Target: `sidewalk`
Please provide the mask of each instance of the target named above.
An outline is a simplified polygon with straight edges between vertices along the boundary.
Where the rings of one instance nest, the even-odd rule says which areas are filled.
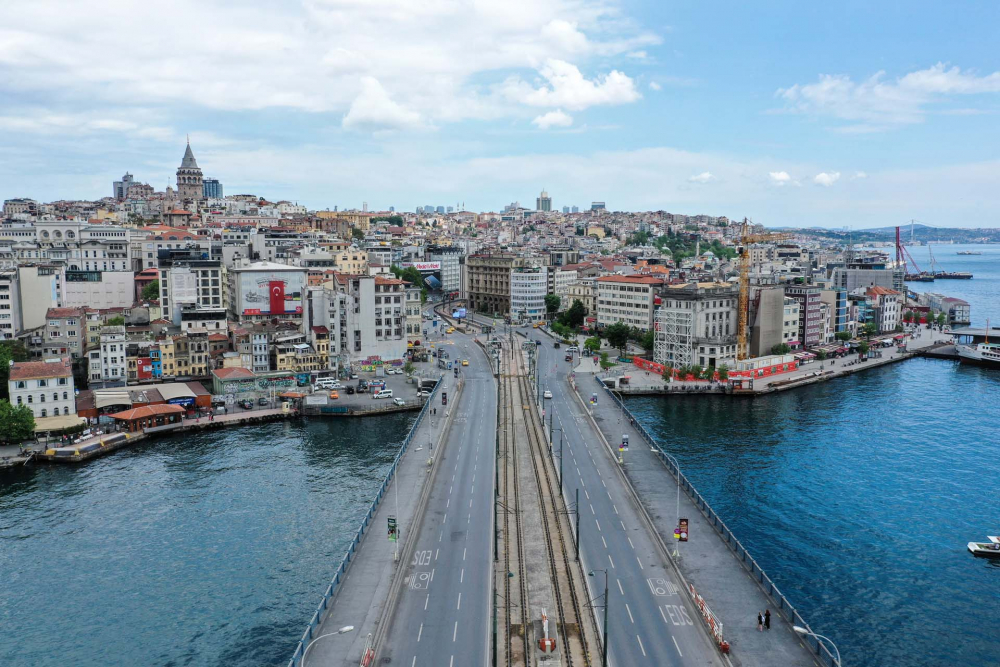
[[[394,553],[397,546],[401,564],[408,540],[417,538],[414,529],[418,500],[432,471],[428,463],[432,450],[436,453],[451,410],[455,409],[458,401],[450,401],[447,407],[440,406],[440,395],[443,390],[455,397],[455,378],[446,375],[441,386],[433,397],[433,408],[437,409],[437,415],[428,414],[415,432],[413,441],[401,460],[395,477],[387,488],[366,532],[351,560],[345,575],[329,604],[326,616],[312,634],[314,639],[352,625],[353,631],[340,635],[329,636],[317,641],[308,651],[306,665],[330,667],[358,667],[369,634],[377,635],[378,623],[389,599],[397,564],[394,560]],[[387,520],[389,515],[395,515],[400,535],[398,545],[387,539]],[[396,505],[396,493],[401,501]],[[330,564],[332,572],[336,564]]]
[[[677,510],[677,485],[674,478],[635,428],[626,420],[619,423],[620,410],[589,373],[576,376],[580,395],[586,401],[595,390],[599,392],[594,417],[606,439],[611,443],[620,442],[622,433],[629,433],[631,448],[624,456],[624,471],[671,553],[676,545],[679,555],[673,558],[686,581],[694,586],[723,625],[723,636],[731,645],[730,661],[737,667],[808,667],[816,664],[811,652],[801,643],[792,626],[778,611],[775,604],[762,590],[708,520],[684,492],[680,497],[680,516],[689,519],[690,541],[678,544],[673,535]],[[756,627],[757,613],[766,609],[771,611],[771,631],[759,632]]]

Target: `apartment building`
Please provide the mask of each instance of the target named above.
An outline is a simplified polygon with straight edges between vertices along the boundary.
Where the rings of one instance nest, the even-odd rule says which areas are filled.
[[[82,308],[50,308],[46,313],[46,325],[44,329],[43,357],[47,358],[62,357],[68,356],[72,359],[78,359],[86,353],[86,340],[85,331],[86,311]]]
[[[607,275],[596,279],[597,296],[597,327],[605,327],[617,322],[621,322],[644,331],[652,330],[655,300],[659,289],[664,284],[662,279],[650,276],[632,275]]]
[[[785,288],[785,295],[792,298],[799,302],[799,326],[798,339],[804,348],[812,348],[820,344],[822,336],[821,305],[821,290],[818,286],[808,285],[790,285]]]
[[[675,366],[719,366],[725,364],[732,367],[737,357],[737,338],[738,286],[729,283],[703,282],[667,286],[662,293],[662,304],[657,313],[657,323],[654,350],[654,360],[658,363]]]
[[[32,412],[36,420],[57,416],[72,416],[76,414],[74,383],[71,360],[67,357],[59,357],[40,361],[16,362],[10,366],[8,385],[10,403],[17,406],[27,406]]]
[[[519,267],[511,270],[510,283],[510,316],[518,321],[532,323],[544,320],[546,316],[545,296],[548,292],[547,271],[546,267]]]

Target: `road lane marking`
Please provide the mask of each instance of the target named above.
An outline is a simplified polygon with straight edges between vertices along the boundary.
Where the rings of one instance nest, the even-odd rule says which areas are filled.
[[[415,657],[414,655],[413,660],[411,663],[411,667],[415,667],[416,659],[416,655]]]
[[[630,545],[633,550],[635,549],[634,545],[631,540],[630,537],[627,537],[628,541]]]
[[[585,489],[585,494],[588,501],[590,500],[589,495],[589,494]]]
[[[602,478],[602,484],[606,489],[606,484],[604,480]]]
[[[450,507],[450,497],[446,502],[446,509]]]
[[[424,610],[426,611],[428,607],[429,601],[429,593],[428,593],[425,600]]]
[[[592,504],[591,502],[590,507],[592,511],[592,514],[596,514],[596,512],[595,512]]]
[[[428,581],[432,582],[433,580],[436,569],[437,568],[432,568],[430,578],[430,580]]]
[[[460,583],[464,583],[464,568],[461,569],[460,578]]]
[[[459,610],[460,610],[461,600],[462,595],[461,591],[458,595],[457,605],[456,609]]]
[[[423,623],[421,623],[418,632],[417,642],[419,643],[421,639],[422,633]]]
[[[439,555],[439,549],[436,549],[435,552],[434,560],[436,561],[438,559]]]
[[[624,596],[624,592],[620,580],[616,579],[616,583],[617,583],[620,590],[621,595]]]
[[[626,530],[625,526],[623,522],[623,521],[620,520],[621,526],[622,524],[622,529],[625,530]]]
[[[619,513],[617,509],[616,505],[613,504],[613,507],[616,514],[620,514]]]
[[[465,561],[466,560],[467,548],[463,548],[463,561]]]
[[[597,525],[598,530],[601,531],[601,528],[598,520],[595,519],[595,521]]]
[[[610,554],[608,554],[608,557],[611,564],[612,569],[616,569],[614,563],[614,562]]]
[[[457,637],[457,629],[458,621],[455,621],[453,633],[453,642],[455,642]]]
[[[644,657],[646,657],[646,653],[643,646],[641,639],[638,635],[636,635],[640,648]]]
[[[642,565],[641,561],[637,555],[636,558],[636,559],[640,567],[640,569],[644,569],[643,565]]]
[[[628,603],[625,603],[625,606],[631,621],[634,625],[634,618],[630,610]]]
[[[607,549],[608,548],[605,540],[602,534],[601,538],[605,548]]]
[[[675,647],[681,658],[682,656],[683,658],[683,654],[680,649],[675,637],[672,636],[673,643],[675,644]]]

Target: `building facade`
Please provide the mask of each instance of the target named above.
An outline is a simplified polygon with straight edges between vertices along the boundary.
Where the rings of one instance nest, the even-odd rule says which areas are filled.
[[[522,322],[536,322],[544,320],[546,315],[545,297],[548,292],[546,267],[519,267],[511,270],[510,283],[510,313],[512,318]]]
[[[597,295],[597,325],[601,328],[620,322],[643,331],[649,331],[653,326],[654,305],[657,291],[664,283],[661,279],[649,276],[627,275],[600,276],[596,281]]]
[[[10,401],[12,405],[29,407],[36,420],[55,416],[76,415],[74,383],[71,363],[68,357],[50,359],[43,361],[15,362],[10,369],[8,385]]]
[[[718,367],[725,364],[732,368],[737,356],[737,326],[738,286],[728,283],[707,282],[672,285],[663,290],[661,307],[657,312],[657,324],[654,342],[654,361],[674,367],[697,365]]]
[[[823,325],[821,319],[821,290],[818,286],[806,285],[795,285],[785,287],[785,295],[799,302],[799,331],[798,340],[805,349],[815,347],[821,343]]]
[[[176,173],[177,192],[179,199],[201,200],[204,196],[204,187],[202,171],[198,166],[188,142],[181,164]]]

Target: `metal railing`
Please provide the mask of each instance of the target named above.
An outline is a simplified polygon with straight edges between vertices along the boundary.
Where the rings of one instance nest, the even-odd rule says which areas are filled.
[[[353,556],[357,550],[381,501],[395,474],[401,459],[431,405],[431,401],[441,386],[444,376],[440,375],[437,384],[432,391],[403,442],[393,462],[371,504],[332,580],[324,592],[322,600],[313,614],[305,631],[299,641],[287,667],[300,667],[302,657],[305,650],[314,637],[314,631],[322,624],[330,603],[341,581],[345,577]]]
[[[698,509],[702,512],[743,566],[758,583],[765,594],[777,605],[779,612],[783,612],[790,622],[812,632],[808,624],[797,610],[790,603],[725,523],[679,469],[670,460],[661,446],[616,395],[601,381],[595,376],[596,381],[624,412],[643,439],[655,449],[659,459],[672,475]],[[813,636],[809,635],[802,638],[824,664],[834,667],[839,666],[830,649]]]

